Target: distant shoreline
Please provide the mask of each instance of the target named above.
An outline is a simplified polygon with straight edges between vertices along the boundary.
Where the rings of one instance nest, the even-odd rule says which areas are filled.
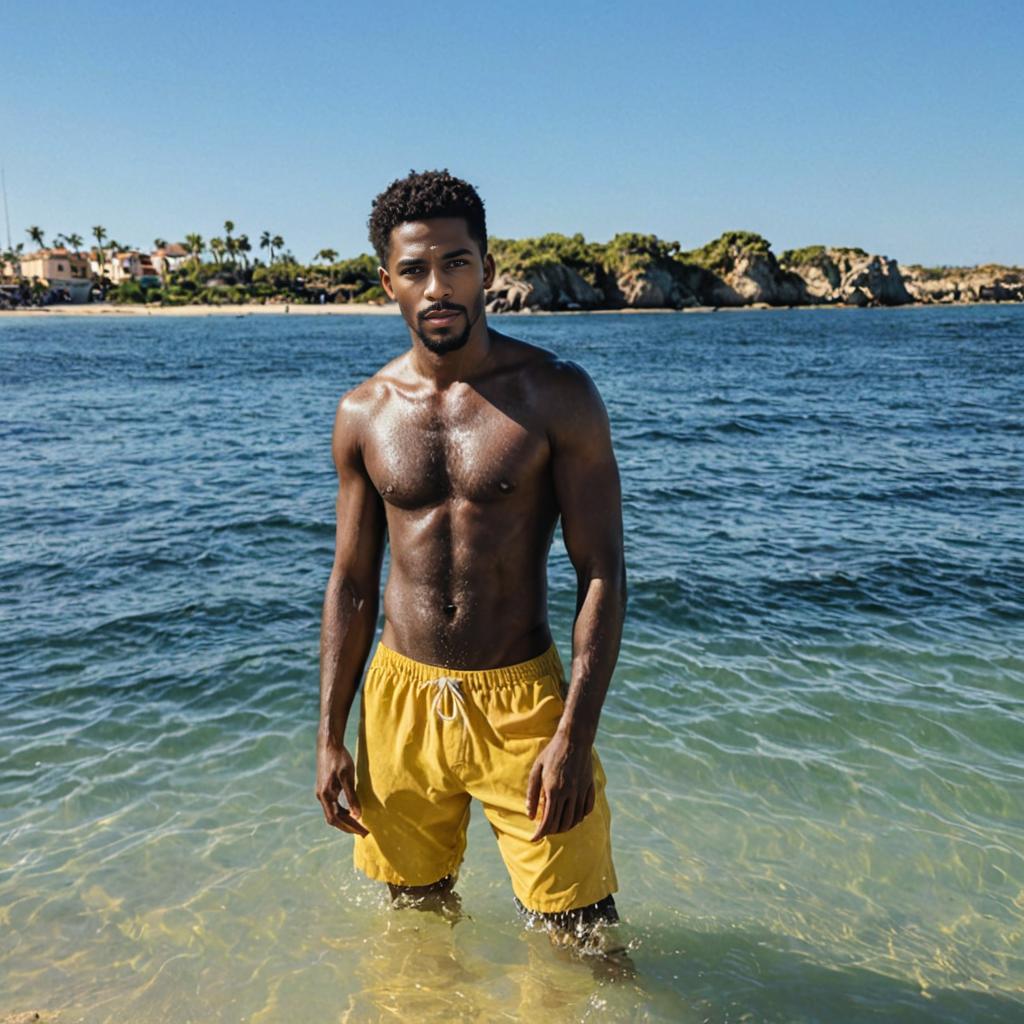
[[[192,305],[171,306],[115,305],[107,303],[79,304],[58,305],[0,310],[0,320],[12,318],[43,320],[51,318],[110,316],[117,318],[136,318],[149,316],[194,318],[198,317],[295,316],[400,316],[397,304],[292,304],[286,309],[283,304],[264,305],[228,304],[218,306]],[[975,306],[1021,306],[1014,301],[984,301],[947,303],[911,303],[888,307],[861,307],[851,304],[823,304],[782,306],[759,303],[741,306],[701,306],[678,309],[673,307],[572,310],[529,310],[493,312],[489,316],[538,317],[584,315],[619,315],[742,313],[749,312],[799,310],[814,311],[856,311],[864,308],[909,309],[945,309]]]

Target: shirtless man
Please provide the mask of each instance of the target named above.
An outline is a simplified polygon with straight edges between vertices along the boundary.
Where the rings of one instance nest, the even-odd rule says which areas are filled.
[[[471,797],[478,797],[493,828],[520,908],[578,932],[596,922],[617,920],[604,773],[594,747],[599,715],[618,654],[626,599],[619,481],[605,408],[591,380],[578,366],[487,327],[484,293],[495,277],[495,261],[488,251],[483,204],[472,186],[442,171],[414,174],[393,183],[374,201],[369,233],[380,260],[379,280],[408,325],[412,347],[340,399],[331,443],[338,476],[336,553],[325,596],[321,640],[321,718],[318,732],[316,793],[328,824],[355,836],[355,866],[389,886],[393,899],[450,893],[463,854]],[[577,577],[577,602],[568,685],[548,627],[546,561],[558,518]],[[362,689],[356,762],[345,745],[346,727],[376,628],[384,539],[390,544],[391,564],[384,595],[385,625]]]

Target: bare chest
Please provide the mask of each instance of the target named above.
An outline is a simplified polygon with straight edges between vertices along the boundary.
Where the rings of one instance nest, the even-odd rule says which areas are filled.
[[[374,485],[387,503],[406,509],[422,508],[455,499],[464,499],[476,503],[494,502],[532,487],[545,471],[550,456],[546,434],[528,422],[510,417],[488,402],[478,401],[447,408],[438,403],[392,409],[372,427],[369,450],[364,450],[365,463]]]

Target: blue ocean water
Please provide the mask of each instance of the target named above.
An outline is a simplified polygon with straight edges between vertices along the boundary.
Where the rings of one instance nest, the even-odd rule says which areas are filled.
[[[0,1013],[60,1010],[62,1021],[520,1020],[535,1015],[554,1021],[1022,1021],[1024,1005],[1024,308],[985,306],[894,310],[496,317],[494,326],[582,363],[607,401],[623,480],[630,604],[622,655],[602,719],[599,747],[608,773],[622,916],[637,976],[611,980],[518,925],[492,835],[476,813],[460,887],[468,916],[453,927],[431,915],[391,910],[376,887],[352,872],[350,840],[326,826],[313,795],[319,613],[333,551],[331,427],[337,397],[408,344],[396,317],[45,318],[0,320]],[[550,572],[555,637],[567,655],[575,593],[570,564],[557,543]]]

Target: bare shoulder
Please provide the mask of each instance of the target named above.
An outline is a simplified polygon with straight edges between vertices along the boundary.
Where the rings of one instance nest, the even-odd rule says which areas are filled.
[[[537,405],[542,411],[548,434],[553,441],[570,441],[575,438],[607,436],[609,429],[607,413],[601,396],[592,378],[579,363],[538,348],[527,370],[527,378],[537,399]]]
[[[357,453],[361,453],[367,427],[381,412],[393,394],[396,384],[402,374],[404,355],[391,361],[373,375],[342,395],[338,402],[333,431],[332,446],[336,462],[341,457],[347,460]]]
[[[517,374],[536,396],[540,405],[552,416],[558,419],[570,420],[582,414],[587,416],[604,415],[604,404],[592,379],[580,364],[560,357],[552,351],[502,335],[503,366]]]

